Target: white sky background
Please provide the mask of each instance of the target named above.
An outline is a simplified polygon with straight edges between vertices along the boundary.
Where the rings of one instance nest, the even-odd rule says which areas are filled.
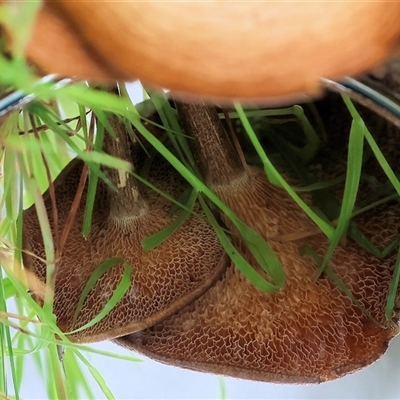
[[[231,378],[224,378],[228,399],[382,399],[400,399],[400,339],[398,336],[391,344],[386,354],[378,361],[362,371],[335,381],[317,385],[283,385],[255,382]],[[220,398],[218,377],[214,375],[195,372],[161,364],[148,359],[138,365],[121,361],[111,364],[109,360],[103,357],[99,358],[96,365],[104,376],[117,399],[216,399]],[[126,351],[111,343],[98,344],[107,348],[113,347],[117,351]]]
[[[227,394],[227,399],[358,399],[373,400],[400,399],[400,336],[392,341],[386,354],[379,360],[370,366],[356,373],[334,381],[318,385],[282,385],[248,381],[239,379],[223,378]],[[215,375],[195,372],[161,364],[138,355],[145,362],[133,363],[87,353],[88,358],[103,376],[116,399],[216,399],[220,399],[219,378]],[[44,385],[35,365],[27,358],[27,362],[24,381],[22,387],[21,397],[25,399],[46,399]],[[132,355],[132,353],[110,342],[102,342],[92,346],[107,350]],[[106,399],[93,380],[89,380],[98,399]]]
[[[400,399],[400,337],[392,341],[387,352],[379,361],[359,372],[335,381],[317,385],[302,386],[298,385],[283,385],[262,383],[230,378],[223,379],[228,399]],[[116,399],[220,399],[220,379],[214,375],[195,372],[161,364],[140,356],[145,361],[140,363],[133,363],[87,353],[88,358],[103,376]],[[27,357],[25,375],[27,380],[23,382],[21,396],[25,399],[46,399],[45,387],[34,363]],[[103,349],[132,355],[132,353],[110,342],[102,342],[93,346]],[[140,101],[141,89],[139,85],[135,84],[130,87],[134,102]],[[105,398],[95,381],[91,379],[91,385],[99,399]]]

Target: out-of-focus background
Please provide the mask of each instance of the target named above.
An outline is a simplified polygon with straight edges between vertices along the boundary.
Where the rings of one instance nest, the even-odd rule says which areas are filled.
[[[136,363],[128,362],[97,355],[87,354],[88,358],[103,376],[116,399],[222,399],[221,384],[226,393],[226,399],[375,399],[400,399],[400,336],[392,341],[386,354],[379,360],[370,366],[356,373],[335,381],[316,385],[289,385],[262,383],[230,378],[222,378],[209,374],[195,372],[161,364],[141,356],[144,362]],[[30,379],[23,386],[21,397],[27,399],[46,399],[46,393],[36,365],[27,358],[25,379]],[[102,342],[95,345],[95,347],[128,354],[133,354],[110,342]],[[105,399],[104,394],[96,387],[96,383],[90,377],[89,381],[98,399]]]

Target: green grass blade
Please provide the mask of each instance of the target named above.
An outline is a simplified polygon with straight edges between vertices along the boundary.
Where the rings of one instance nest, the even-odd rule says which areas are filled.
[[[92,168],[93,168],[93,164],[102,164],[111,168],[114,168],[129,172],[131,168],[131,163],[111,156],[103,152],[93,151],[84,151],[69,137],[68,132],[59,124],[63,121],[49,111],[42,105],[38,103],[33,103],[29,106],[29,110],[36,115],[38,115],[41,119],[51,130],[59,135],[78,156],[80,158]],[[99,170],[99,175],[105,182],[109,182],[106,176]],[[55,117],[57,121],[54,120]]]
[[[394,269],[392,279],[390,283],[388,296],[386,301],[385,314],[387,320],[391,320],[393,317],[393,313],[395,306],[396,299],[398,295],[398,291],[400,276],[400,245]]]
[[[24,170],[22,172],[27,189],[31,192],[34,198],[40,227],[42,234],[47,263],[46,278],[47,285],[45,297],[45,303],[44,308],[49,311],[52,310],[53,300],[53,291],[51,287],[51,282],[53,282],[55,271],[55,252],[50,225],[43,199],[39,189],[36,184],[36,179],[29,176]]]
[[[384,250],[380,250],[374,245],[371,242],[359,229],[356,224],[350,223],[348,230],[348,235],[358,244],[363,248],[373,254],[379,258],[383,259],[398,245],[400,241],[400,237],[395,238]]]
[[[19,399],[19,391],[16,367],[13,348],[12,343],[11,335],[9,326],[5,324],[2,324],[2,346],[6,346],[3,348],[7,348],[8,357],[10,366],[11,374],[11,378],[14,390],[14,395],[17,400]],[[4,298],[4,291],[1,283],[2,279],[2,272],[0,268],[0,299],[2,299],[0,306],[1,311],[7,312],[6,304]],[[5,366],[5,358],[3,358],[3,365],[3,369]],[[5,382],[5,383],[7,387],[7,382]]]
[[[236,249],[233,245],[230,239],[219,225],[215,218],[202,197],[199,195],[199,200],[207,216],[209,222],[214,229],[220,241],[226,252],[235,265],[252,284],[261,290],[268,293],[272,293],[281,288],[284,282],[284,275],[282,265],[280,268],[278,275],[273,277],[277,281],[274,285],[264,279],[243,257]],[[276,257],[274,253],[273,257]],[[265,246],[262,247],[264,250]]]
[[[348,289],[344,283],[336,273],[328,266],[325,269],[325,273],[333,282],[337,287],[339,287],[346,296],[372,321],[378,325],[384,328],[381,323],[380,323],[374,318],[370,312],[366,310],[364,306],[359,302],[352,292]]]
[[[7,277],[5,278],[3,278],[2,282],[4,294],[4,299],[7,300],[16,295],[16,293],[18,293],[15,287],[12,283],[10,279]]]
[[[316,191],[329,188],[334,186],[345,181],[345,177],[340,176],[340,177],[335,178],[328,181],[324,181],[312,183],[305,186],[300,187],[292,186],[292,189],[296,191],[297,192],[309,192]]]
[[[94,171],[91,167],[89,170],[88,179],[88,186],[84,214],[83,222],[82,231],[84,238],[88,238],[91,230],[93,213],[95,200],[98,182],[98,173],[100,169],[99,165],[96,167],[92,167],[96,169]]]
[[[387,161],[368,129],[365,129],[365,137],[371,148],[377,160],[393,186],[399,196],[400,196],[400,184],[399,180],[390,166]]]
[[[142,246],[145,251],[150,251],[158,246],[175,232],[179,228],[189,215],[189,211],[183,210],[177,218],[173,222],[163,229],[154,234],[149,236],[142,240]],[[193,189],[187,202],[186,207],[192,210],[194,206],[195,202],[197,198],[197,192]]]
[[[41,4],[40,0],[36,2],[28,2],[22,6],[5,7],[2,6],[0,14],[0,23],[7,25],[8,34],[12,37],[12,53],[15,58],[24,62],[26,46],[32,36],[32,30],[36,21],[36,16],[39,11]]]
[[[195,212],[184,204],[179,201],[175,199],[171,196],[159,189],[148,181],[136,173],[132,171],[131,170],[131,175],[140,182],[144,184],[154,191],[155,192],[162,196],[169,201],[176,207],[173,208],[179,210],[179,209],[183,210],[189,214],[193,215],[196,218],[201,218],[201,215]]]
[[[254,230],[239,220],[235,224],[245,241],[249,249],[261,267],[273,280],[278,288],[283,286],[285,279],[284,271],[281,263],[275,253],[267,242]]]
[[[298,121],[303,129],[306,139],[306,145],[303,147],[298,147],[289,143],[285,144],[306,164],[314,158],[321,145],[321,141],[313,126],[312,126],[304,112],[303,107],[294,104],[294,106],[286,108],[263,110],[246,110],[245,115],[246,113],[247,118],[255,118],[270,117],[287,116],[293,115],[295,118],[289,120]],[[229,118],[240,118],[240,114],[237,111],[228,113]],[[224,119],[226,115],[219,113],[220,118]],[[279,124],[284,121],[280,118],[279,118]]]
[[[82,345],[79,345],[79,346],[79,350],[84,351],[85,351],[103,356],[121,360],[126,361],[138,363],[136,362],[141,362],[145,361],[141,359],[134,356],[124,355],[126,354],[121,354],[104,350],[86,346]],[[71,344],[73,348],[74,344]],[[77,348],[78,346],[75,345]]]
[[[64,355],[65,374],[70,387],[71,393],[71,399],[77,399],[81,398],[80,388],[83,390],[85,398],[90,399],[96,399],[93,393],[87,378],[83,372],[76,356],[75,352],[71,349],[67,348]]]
[[[0,390],[7,395],[8,387],[7,372],[7,368],[6,359],[7,361],[6,353],[6,349],[8,349],[8,353],[12,355],[12,348],[9,347],[7,332],[9,332],[9,326],[4,323],[0,320],[0,344],[1,348],[0,350],[1,354],[0,369]],[[4,313],[8,312],[7,311],[4,297],[4,293],[1,282],[0,285],[0,310]],[[0,268],[0,276],[3,274]]]
[[[93,89],[82,83],[77,83],[72,85],[60,87],[56,92],[52,90],[52,96],[56,95],[60,100],[65,99],[76,102],[77,104],[81,104],[93,110],[100,110],[114,114],[118,114],[139,120],[139,116],[135,107],[129,99],[121,97],[106,91]]]
[[[95,285],[98,280],[108,271],[114,267],[124,262],[123,258],[114,257],[109,259],[108,259],[101,263],[93,272],[87,282],[81,294],[76,308],[71,326],[74,326],[85,301],[89,293]],[[127,270],[126,266],[124,270]]]
[[[125,263],[124,264],[125,269],[120,281],[113,293],[111,297],[107,302],[101,312],[94,318],[86,324],[68,333],[73,334],[84,330],[94,325],[107,316],[110,312],[117,304],[122,298],[128,290],[130,286],[131,282],[131,278],[132,268],[129,264]],[[76,318],[80,313],[76,314]],[[74,323],[76,319],[74,315]],[[82,297],[81,295],[80,300],[81,302]]]
[[[16,205],[18,205],[18,195],[17,191],[18,185],[15,183],[20,181],[15,167],[17,163],[16,153],[12,151],[6,151],[4,157],[4,162],[3,166],[4,170],[4,194],[5,212],[8,217],[13,221],[15,221],[18,212],[16,209]]]
[[[363,121],[359,119],[353,120],[350,132],[348,151],[347,165],[345,185],[342,203],[336,229],[333,236],[331,237],[329,246],[317,274],[318,277],[327,265],[341,239],[345,235],[351,219],[354,208],[359,186],[363,156],[363,148],[365,125]]]
[[[67,399],[67,392],[65,384],[63,377],[63,372],[59,360],[59,356],[57,348],[57,345],[50,344],[48,348],[48,360],[50,367],[51,365],[52,376],[48,378],[47,383],[49,398],[63,399]]]
[[[288,108],[267,109],[259,110],[261,109],[251,110],[245,110],[247,118],[262,117],[269,117],[282,116],[293,115],[293,107],[286,107]],[[236,110],[237,111],[232,111],[228,112],[228,117],[232,119],[239,118],[240,120],[240,113]],[[224,120],[225,116],[223,113],[219,113],[220,118]]]
[[[187,166],[197,173],[197,165],[191,152],[188,146],[186,138],[178,122],[176,110],[172,108],[166,96],[162,93],[152,91],[148,91],[149,95],[154,104],[157,111],[161,119],[168,136],[176,151],[180,160]]]
[[[372,321],[378,325],[382,327],[382,324],[377,321],[365,308],[357,299],[351,291],[349,290],[341,279],[328,265],[325,269],[324,272],[332,281],[353,303],[356,306]],[[318,255],[316,251],[309,246],[303,246],[300,250],[301,254],[307,254],[313,259],[319,269],[321,265],[324,260]]]
[[[94,366],[84,357],[82,355],[79,351],[75,350],[75,353],[77,357],[81,360],[88,369],[90,373],[93,377],[106,397],[107,399],[111,400],[115,400],[115,399],[111,391],[108,387],[103,377],[102,376]]]
[[[304,164],[308,164],[314,158],[321,146],[321,141],[317,133],[305,114],[303,108],[296,104],[293,108],[293,114],[296,116],[300,123],[304,132],[306,139],[306,145],[300,148],[296,148],[298,155]],[[293,145],[290,146],[294,149]]]
[[[228,399],[227,394],[227,389],[226,384],[224,378],[220,377],[218,377],[218,383],[220,396],[220,400],[226,400]]]
[[[334,233],[334,228],[331,226],[313,211],[297,194],[279,173],[269,159],[261,145],[244,112],[242,107],[237,103],[235,103],[235,107],[242,123],[248,135],[264,166],[265,171],[271,183],[279,186],[285,189],[301,208],[329,239],[331,239]]]
[[[250,250],[255,253],[254,255],[259,263],[261,268],[265,271],[276,269],[268,266],[269,260],[264,257],[263,250],[270,253],[270,248],[263,238],[251,228],[247,226],[236,216],[234,212],[225,205],[199,178],[187,168],[155,137],[142,125],[138,124],[136,120],[132,119],[131,121],[139,132],[143,135],[154,148],[163,155],[178,172],[191,184],[193,188],[207,197],[230,219],[244,239],[250,238],[251,242],[249,246]],[[277,280],[273,286],[278,289],[282,280],[283,268],[282,268],[278,275],[272,278]],[[251,276],[255,278],[254,284],[259,285],[259,275],[254,272]]]
[[[400,196],[400,183],[393,170],[390,166],[382,152],[371,134],[365,126],[364,135],[376,158],[381,167],[387,176],[389,180],[395,189],[398,195]],[[351,114],[353,119],[362,120],[361,116],[359,114],[350,99],[347,95],[342,94],[342,97]]]
[[[87,194],[85,206],[84,217],[82,231],[84,237],[87,238],[90,232],[92,224],[92,218],[97,188],[100,171],[100,164],[94,164],[89,170],[89,174]],[[104,128],[102,124],[98,124],[97,129],[94,145],[94,150],[99,151],[102,149],[104,136]]]
[[[18,392],[20,391],[25,373],[25,357],[21,356],[17,356],[16,359],[16,373],[15,384],[17,387]],[[23,334],[19,335],[18,340],[16,343],[16,347],[17,349],[21,349],[25,348],[25,344],[27,340],[27,335]]]
[[[105,134],[110,134],[114,139],[118,138],[108,119],[108,117],[106,113],[99,109],[93,109],[93,113],[95,114],[98,126],[101,126],[103,130],[103,134],[104,136],[104,131],[106,131]]]

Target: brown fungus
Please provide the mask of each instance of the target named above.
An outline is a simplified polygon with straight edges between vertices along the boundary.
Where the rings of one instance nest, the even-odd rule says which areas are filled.
[[[130,333],[150,326],[176,311],[202,294],[221,274],[227,265],[227,259],[219,242],[211,227],[202,219],[191,216],[166,240],[151,251],[143,251],[141,240],[169,225],[177,217],[169,215],[171,203],[145,186],[140,187],[132,176],[122,171],[109,169],[105,171],[119,191],[114,191],[101,180],[97,189],[91,230],[87,240],[81,234],[85,205],[85,194],[79,205],[76,217],[56,265],[54,309],[58,325],[62,331],[67,333],[86,324],[100,313],[114,292],[124,272],[124,264],[120,262],[101,276],[89,292],[75,321],[74,317],[81,294],[92,273],[107,259],[119,257],[131,266],[131,285],[117,305],[101,320],[93,326],[68,336],[74,342],[90,342],[103,340]],[[35,255],[24,254],[24,266],[42,282],[46,281],[46,266],[38,257],[45,258],[43,240],[35,208],[34,206],[24,212],[24,248]],[[68,218],[84,164],[80,161],[73,161],[54,182],[58,215],[58,236],[60,236]],[[186,187],[184,181],[168,164],[157,161],[148,179],[172,196],[180,196]],[[124,125],[114,117],[109,120],[117,136],[117,140],[106,134],[105,147],[110,154],[123,158],[129,157],[129,146]],[[54,239],[56,235],[50,198],[48,192],[44,197]],[[43,302],[43,293],[32,293],[39,302]]]
[[[182,104],[177,107],[187,134],[193,135],[194,146],[203,173],[208,184],[237,215],[266,239],[279,257],[286,274],[285,287],[272,295],[256,289],[232,264],[218,282],[201,297],[174,315],[147,329],[115,340],[119,344],[166,363],[196,370],[255,380],[288,383],[317,383],[334,379],[362,368],[379,358],[385,351],[389,341],[399,332],[397,313],[390,322],[385,320],[385,305],[394,264],[394,256],[381,260],[359,248],[350,241],[338,247],[328,265],[342,280],[358,301],[360,306],[355,305],[345,293],[325,275],[316,281],[313,277],[317,268],[310,256],[300,255],[300,246],[307,244],[323,256],[328,246],[328,240],[321,234],[297,240],[284,240],[296,234],[315,231],[315,226],[284,190],[271,184],[262,170],[242,164],[234,147],[230,142],[214,110],[200,105]],[[233,234],[233,241],[247,259],[256,267],[255,263],[242,241]],[[394,226],[389,233],[393,238],[398,232]],[[227,219],[226,224],[235,231]]]
[[[384,59],[398,51],[400,32],[400,2],[292,2],[244,1],[233,4],[227,1],[190,1],[178,2],[152,1],[100,2],[60,0],[48,0],[43,2],[26,48],[26,55],[45,71],[63,76],[76,76],[96,82],[139,79],[153,87],[166,88],[193,98],[246,99],[250,101],[298,95],[302,93],[319,93],[319,77],[339,77],[358,74],[382,63]],[[169,54],[167,64],[161,54]]]

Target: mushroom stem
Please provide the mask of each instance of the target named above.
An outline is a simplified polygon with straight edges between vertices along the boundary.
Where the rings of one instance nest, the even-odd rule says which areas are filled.
[[[117,221],[127,222],[127,219],[134,219],[144,214],[147,207],[146,203],[139,191],[136,179],[127,171],[120,169],[107,168],[107,174],[113,184],[118,190],[108,187],[110,206],[110,218]],[[107,133],[104,139],[104,150],[110,155],[125,160],[131,161],[130,147],[126,130],[123,123],[119,120],[117,116],[111,116],[108,120],[117,138]]]
[[[242,163],[237,151],[222,123],[215,108],[201,103],[186,103],[176,102],[176,105],[180,121],[185,132],[192,135],[189,143],[193,149],[193,153],[196,155],[200,171],[207,183],[214,187],[222,185],[232,185],[232,181],[245,174],[245,168]]]

